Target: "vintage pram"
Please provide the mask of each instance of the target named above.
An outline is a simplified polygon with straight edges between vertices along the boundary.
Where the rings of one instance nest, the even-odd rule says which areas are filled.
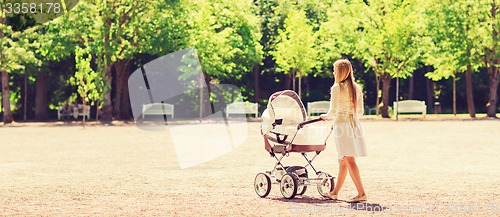
[[[257,174],[254,181],[254,187],[257,194],[261,197],[266,197],[270,192],[272,184],[279,184],[280,190],[284,198],[288,199],[292,199],[297,195],[301,195],[305,193],[308,186],[316,186],[320,195],[322,196],[334,189],[334,178],[327,173],[316,170],[312,163],[315,158],[325,149],[327,140],[332,131],[332,124],[329,125],[319,119],[307,120],[306,112],[304,106],[299,97],[294,91],[288,90],[284,90],[272,94],[268,102],[267,109],[263,112],[261,130],[264,140],[265,148],[269,153],[277,161],[272,170]],[[305,159],[307,163],[305,166],[284,166],[281,162],[284,157],[291,153],[300,153]],[[311,178],[306,167],[310,167],[314,172],[315,176]],[[307,153],[315,153],[311,160],[308,159]]]

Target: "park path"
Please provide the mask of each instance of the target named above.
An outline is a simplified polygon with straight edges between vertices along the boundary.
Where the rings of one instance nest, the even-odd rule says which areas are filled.
[[[212,216],[277,216],[345,214],[349,216],[368,215],[435,215],[452,216],[470,214],[500,216],[500,130],[500,121],[368,121],[363,123],[368,147],[368,157],[358,159],[363,181],[369,196],[368,204],[359,204],[351,207],[345,202],[335,202],[321,198],[315,189],[310,188],[304,196],[291,200],[284,200],[275,184],[267,198],[258,198],[252,187],[254,176],[259,172],[271,169],[275,161],[264,150],[262,140],[258,132],[260,123],[254,122],[249,123],[248,138],[231,152],[207,163],[189,169],[180,169],[168,130],[156,132],[143,131],[131,125],[107,127],[103,126],[92,126],[85,129],[75,126],[47,126],[29,125],[18,127],[0,127],[0,216],[179,216],[205,214]],[[325,152],[321,153],[315,162],[316,168],[336,175],[337,168],[335,145],[330,144]],[[355,195],[355,189],[349,177],[339,198],[344,199]],[[304,165],[304,160],[297,154],[292,154],[284,162],[290,164]]]

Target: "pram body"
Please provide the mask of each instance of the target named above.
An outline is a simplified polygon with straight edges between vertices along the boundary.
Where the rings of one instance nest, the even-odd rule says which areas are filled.
[[[261,133],[263,137],[265,150],[273,157],[277,160],[272,170],[257,174],[254,181],[255,192],[261,197],[266,197],[270,192],[271,184],[279,184],[282,195],[287,199],[291,199],[298,195],[304,194],[308,186],[312,185],[316,185],[319,193],[324,196],[334,188],[334,178],[328,174],[317,170],[312,164],[313,160],[326,148],[326,142],[332,131],[332,126],[322,123],[318,123],[321,119],[306,120],[307,116],[304,106],[299,97],[296,93],[290,90],[275,92],[269,99],[267,109],[263,112],[262,117]],[[300,153],[305,159],[307,163],[305,166],[284,166],[281,162],[283,158],[292,153]],[[316,177],[310,177],[306,167],[310,167],[314,170]],[[307,156],[307,153],[314,153],[314,156],[310,161]]]

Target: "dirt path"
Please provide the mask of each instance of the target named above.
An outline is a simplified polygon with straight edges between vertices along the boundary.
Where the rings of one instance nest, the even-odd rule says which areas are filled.
[[[500,121],[369,121],[363,123],[370,156],[358,159],[363,181],[369,197],[368,203],[351,206],[343,201],[335,202],[321,198],[315,189],[310,188],[304,196],[291,200],[283,199],[277,185],[273,185],[270,195],[266,198],[258,198],[253,189],[253,179],[256,174],[271,169],[275,161],[264,151],[258,122],[249,123],[248,138],[231,152],[204,164],[187,169],[180,169],[169,131],[152,132],[142,131],[131,125],[109,127],[99,126],[83,128],[74,126],[40,126],[35,124],[18,127],[0,127],[0,216],[181,216],[203,214],[214,216],[265,216],[323,215],[342,214],[350,216],[369,215],[441,215],[445,216],[468,215],[500,215]],[[315,166],[336,176],[337,168],[335,145],[331,144],[315,161]],[[355,195],[355,189],[349,177],[340,195],[341,200]],[[298,154],[292,155],[284,161],[290,165],[302,165],[306,162]]]

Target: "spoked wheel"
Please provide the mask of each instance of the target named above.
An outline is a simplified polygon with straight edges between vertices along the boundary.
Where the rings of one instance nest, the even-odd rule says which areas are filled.
[[[302,183],[300,183],[300,179],[303,178],[307,179],[308,177],[308,173],[306,168],[301,166],[292,166],[287,168],[287,172],[290,173],[295,173],[295,175],[298,175],[298,180],[297,194],[295,195],[302,195],[306,192],[307,188],[307,186]]]
[[[305,194],[306,191],[308,186],[300,184],[300,181],[298,181],[298,184],[297,195],[301,195]],[[301,176],[298,176],[302,178],[303,177],[307,179],[308,178],[308,174],[306,173]]]
[[[319,185],[317,187],[318,191],[321,196],[326,197],[326,194],[330,192],[334,189],[334,179],[327,173],[321,172],[318,176],[318,178],[320,181]]]
[[[282,194],[284,198],[288,199],[292,199],[296,196],[298,188],[298,180],[295,174],[292,173],[288,173],[284,175],[283,176],[280,183],[280,189]]]
[[[301,195],[305,194],[306,190],[307,190],[307,186],[303,185],[299,185],[299,187],[298,185],[297,195]]]
[[[258,173],[255,178],[254,183],[254,187],[257,194],[259,196],[263,198],[267,196],[270,192],[271,188],[271,181],[268,175],[264,173]]]

